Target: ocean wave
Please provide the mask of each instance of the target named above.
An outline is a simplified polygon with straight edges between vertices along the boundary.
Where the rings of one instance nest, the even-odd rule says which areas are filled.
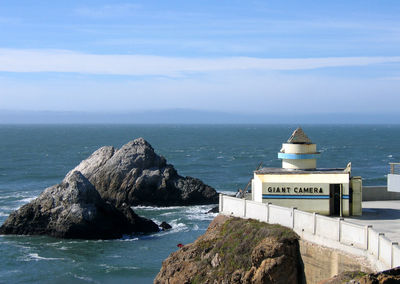
[[[6,211],[10,212],[18,209],[20,206],[0,206],[0,210],[4,211],[8,212]]]
[[[184,213],[185,213],[185,217],[190,220],[201,220],[199,221],[212,220],[215,216],[216,218],[217,213],[207,213],[213,206],[208,205],[204,206],[205,205],[201,206],[193,206],[186,209]]]
[[[218,193],[226,195],[233,195],[237,192],[233,190],[231,190],[233,191],[225,190],[223,191],[218,191]]]
[[[26,198],[25,198],[19,201],[19,202],[28,203],[34,200],[35,199],[37,198],[35,197],[28,197]]]
[[[122,235],[124,236],[120,239],[117,240],[122,241],[129,242],[133,241],[137,241],[140,239],[136,237],[132,237],[131,235]]]
[[[101,283],[91,278],[86,276],[82,276],[75,274],[73,274],[73,276],[74,278],[88,282],[95,283]]]
[[[37,253],[29,253],[26,257],[21,260],[24,261],[39,261],[44,260],[48,261],[59,260],[66,260],[63,258],[48,258],[39,256]]]
[[[161,231],[155,235],[162,236],[183,232],[187,232],[190,231],[189,227],[185,223],[181,222],[181,219],[176,219],[169,221],[169,225],[170,224],[172,228],[168,230],[164,231]]]
[[[138,210],[155,211],[164,211],[168,210],[181,209],[186,207],[188,206],[175,206],[165,207],[147,206],[132,206],[131,208],[134,210]]]
[[[116,272],[123,271],[129,271],[141,269],[139,267],[133,266],[114,266],[106,264],[100,264],[99,266],[103,268],[104,268],[106,273]]]
[[[106,257],[110,258],[120,258],[123,256],[119,255],[110,255]]]
[[[176,212],[168,212],[160,214],[160,216],[168,216],[176,214]]]

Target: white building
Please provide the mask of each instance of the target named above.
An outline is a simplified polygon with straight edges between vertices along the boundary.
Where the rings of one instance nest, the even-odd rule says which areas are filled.
[[[301,128],[297,128],[287,142],[282,144],[282,149],[278,154],[278,158],[282,159],[282,168],[263,168],[254,172],[254,177],[252,181],[252,200],[260,202],[268,202],[276,205],[288,207],[295,207],[301,210],[328,215],[346,216],[353,215],[361,215],[362,211],[361,205],[362,199],[362,186],[361,177],[351,177],[351,163],[348,163],[347,168],[338,169],[334,168],[324,169],[317,168],[317,159],[320,154],[317,150],[316,144],[313,144]]]

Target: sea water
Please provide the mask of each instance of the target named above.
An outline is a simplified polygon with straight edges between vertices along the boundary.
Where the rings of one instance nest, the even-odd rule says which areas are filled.
[[[118,147],[135,138],[143,137],[152,145],[157,153],[166,157],[168,162],[174,165],[180,175],[199,178],[220,192],[234,192],[246,186],[252,176],[253,171],[261,161],[264,166],[281,167],[276,155],[297,125],[1,125],[0,130],[0,220],[2,224],[11,212],[38,196],[45,188],[60,182],[67,172],[101,146],[110,145]],[[0,283],[151,283],[161,266],[162,261],[172,252],[176,251],[178,243],[186,244],[192,242],[203,233],[216,214],[204,214],[213,206],[179,206],[164,208],[138,206],[133,209],[139,214],[157,222],[166,221],[172,225],[172,230],[144,236],[134,236],[116,240],[66,240],[40,236],[0,236]],[[363,185],[385,185],[390,162],[400,162],[400,125],[304,125],[303,129],[321,151],[318,167],[345,168],[348,162],[352,162],[353,176],[363,176]]]

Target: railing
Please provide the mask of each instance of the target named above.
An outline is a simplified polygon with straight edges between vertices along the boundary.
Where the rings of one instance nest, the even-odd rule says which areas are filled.
[[[400,163],[389,163],[390,165],[390,172],[387,176],[388,190],[390,192],[400,192]]]
[[[364,226],[344,221],[342,218],[336,218],[324,216],[318,214],[301,211],[294,208],[289,208],[232,197],[220,194],[219,208],[219,212],[223,214],[238,217],[255,219],[264,222],[274,224],[279,224],[291,228],[304,239],[313,242],[318,242],[324,246],[341,249],[351,253],[366,256],[373,261],[376,267],[382,270],[400,266],[400,247],[397,242],[393,242],[385,237],[384,234],[374,231],[371,226]]]
[[[400,175],[400,163],[389,163],[390,165],[390,174],[395,174]]]

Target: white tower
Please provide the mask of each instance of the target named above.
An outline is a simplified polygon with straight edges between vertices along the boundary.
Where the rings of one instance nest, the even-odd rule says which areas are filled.
[[[293,133],[286,143],[283,143],[281,151],[278,154],[278,158],[282,159],[282,168],[289,169],[300,169],[304,170],[309,169],[316,169],[316,160],[319,156],[320,153],[316,151],[316,144],[313,144],[307,136],[299,126]]]

